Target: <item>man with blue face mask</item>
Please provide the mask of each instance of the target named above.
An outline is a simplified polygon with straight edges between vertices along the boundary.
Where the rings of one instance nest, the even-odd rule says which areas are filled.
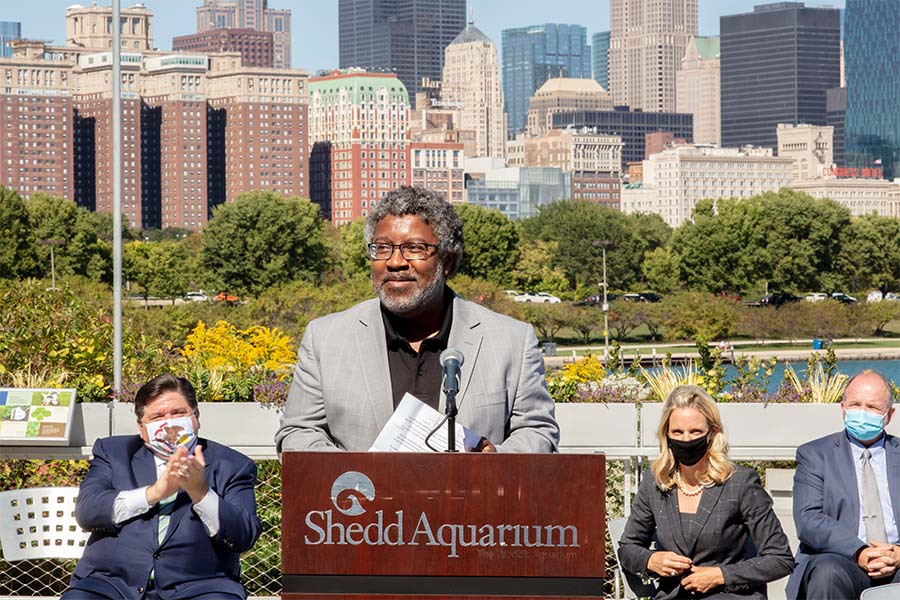
[[[243,600],[247,594],[240,581],[240,553],[252,547],[262,531],[255,504],[256,465],[249,458],[225,446],[198,437],[199,412],[194,389],[186,379],[162,374],[143,385],[134,397],[139,435],[124,435],[98,439],[94,446],[92,464],[80,488],[75,512],[78,523],[92,534],[62,600]]]
[[[858,598],[863,591],[871,587],[900,582],[900,552],[898,530],[900,519],[900,440],[884,431],[894,413],[892,389],[887,379],[875,371],[867,370],[851,378],[845,390],[841,404],[844,430],[808,443],[798,448],[793,491],[793,513],[800,545],[797,555],[796,568],[787,585],[787,598],[805,598],[819,600]]]

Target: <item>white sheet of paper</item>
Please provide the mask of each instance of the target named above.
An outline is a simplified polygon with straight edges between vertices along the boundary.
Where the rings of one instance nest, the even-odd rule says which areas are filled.
[[[443,420],[443,415],[407,392],[371,447],[369,451],[384,452],[434,452],[425,443],[426,436]],[[479,435],[457,423],[456,428],[456,447],[460,450],[469,451],[476,447],[480,439]],[[447,427],[445,422],[429,441],[432,447],[442,450],[447,448]]]

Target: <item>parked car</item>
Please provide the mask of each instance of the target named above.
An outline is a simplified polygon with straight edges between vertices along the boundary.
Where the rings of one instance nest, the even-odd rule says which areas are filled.
[[[828,294],[824,293],[812,293],[805,296],[805,301],[816,302],[824,300],[829,298]]]
[[[209,297],[202,291],[197,292],[189,292],[185,294],[184,299],[187,301],[199,302],[203,302],[209,300]]]
[[[889,301],[900,301],[900,295],[897,294],[892,292],[887,292],[884,296],[884,300]]]
[[[662,296],[660,294],[650,291],[639,292],[639,294],[641,301],[653,303],[658,302],[662,300]]]
[[[831,298],[838,301],[844,304],[850,304],[858,302],[856,298],[845,293],[835,292],[831,294]]]
[[[779,307],[785,304],[800,301],[800,297],[787,292],[773,292],[775,293],[768,294],[759,300],[759,306],[770,306]]]
[[[504,290],[505,295],[511,298],[515,298],[516,296],[520,295],[520,292],[515,290]]]
[[[558,303],[562,301],[557,297],[545,292],[525,292],[514,297],[514,301],[519,302],[551,303]]]

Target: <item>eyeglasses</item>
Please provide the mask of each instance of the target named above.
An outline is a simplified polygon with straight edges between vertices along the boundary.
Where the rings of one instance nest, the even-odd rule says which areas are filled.
[[[194,414],[194,410],[187,408],[183,408],[179,409],[176,409],[166,413],[154,413],[147,416],[141,421],[146,424],[168,418],[180,418],[190,416]]]
[[[371,260],[380,261],[385,261],[390,259],[393,255],[394,249],[399,248],[402,257],[407,261],[425,260],[434,255],[439,245],[421,242],[410,242],[400,244],[378,243],[367,244],[368,254]]]

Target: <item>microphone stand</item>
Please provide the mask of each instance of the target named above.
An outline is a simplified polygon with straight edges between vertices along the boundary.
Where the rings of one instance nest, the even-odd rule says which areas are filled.
[[[450,453],[457,452],[456,447],[455,430],[456,418],[458,411],[456,400],[457,389],[445,389],[446,401],[445,413],[447,417],[448,435],[448,440],[446,452]]]

